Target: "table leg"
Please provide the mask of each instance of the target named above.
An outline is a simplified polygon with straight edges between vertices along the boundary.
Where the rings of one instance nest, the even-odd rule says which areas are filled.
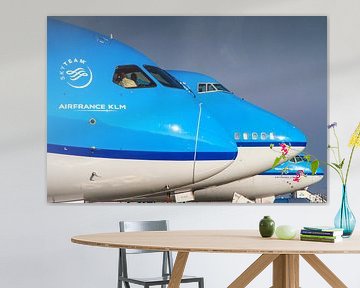
[[[227,287],[230,288],[243,288],[245,287],[255,278],[270,264],[280,255],[277,254],[263,254],[252,264],[234,281]]]
[[[272,288],[299,288],[299,255],[285,254],[281,254],[278,258],[274,260],[273,265],[273,284]]]
[[[181,281],[185,268],[186,263],[188,258],[189,252],[178,252],[176,258],[173,269],[168,287],[169,288],[179,288],[180,286]]]
[[[336,288],[347,288],[347,286],[329,269],[316,255],[312,254],[303,254],[302,257],[316,270],[331,287]]]
[[[273,261],[273,286],[270,288],[299,288],[299,255],[295,254],[283,254],[279,255],[273,254],[263,254],[252,264],[234,281],[227,288],[244,288],[255,278]],[[324,278],[331,287],[336,288],[347,288],[347,286],[314,254],[302,254],[301,256]]]

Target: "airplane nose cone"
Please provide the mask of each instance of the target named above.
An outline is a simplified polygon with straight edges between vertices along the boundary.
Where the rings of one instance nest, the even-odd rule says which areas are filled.
[[[323,168],[319,167],[316,172],[315,175],[323,176],[324,175],[324,171]]]
[[[261,173],[271,168],[276,161],[280,164],[302,152],[305,148],[307,142],[306,137],[302,131],[287,121],[276,115],[261,108],[244,101],[238,107],[239,114],[237,114],[239,130],[237,144],[239,148],[238,157],[241,161],[241,164],[251,176]],[[281,155],[286,155],[284,160]]]
[[[239,99],[222,95],[222,99],[218,99],[226,109],[220,110],[215,108],[214,103],[204,103],[206,107],[226,129],[232,133],[227,137],[223,136],[225,140],[230,136],[236,143],[238,151],[237,156],[232,165],[222,172],[206,180],[196,184],[196,189],[200,189],[204,187],[213,186],[230,182],[261,173],[271,168],[276,158],[282,154],[282,143],[292,147],[287,149],[287,159],[292,158],[301,152],[306,147],[306,138],[303,132],[287,121],[269,112],[247,102]],[[286,160],[281,159],[280,164]],[[269,148],[273,145],[273,149]]]
[[[305,148],[307,143],[307,139],[304,133],[299,129],[286,121],[282,120],[286,123],[283,123],[282,127],[280,135],[277,136],[278,140],[283,142],[288,145],[292,147],[301,147]],[[283,134],[282,136],[281,134],[282,132]]]
[[[234,129],[238,144],[239,147],[248,148],[265,148],[273,146],[275,151],[280,152],[283,145],[284,144],[291,147],[287,153],[289,154],[287,158],[291,158],[303,151],[306,146],[307,140],[305,134],[298,128],[286,120],[274,114],[244,100],[235,99],[235,98],[233,99],[228,99],[227,105],[228,111],[233,111],[233,113],[224,113],[222,120]],[[262,163],[273,160],[277,157],[278,153],[267,153],[270,151],[264,151],[267,149],[262,149],[268,156],[262,154]],[[261,167],[262,171],[258,171],[259,173],[271,168],[272,163],[270,166],[266,165]]]
[[[270,143],[272,140],[275,148],[280,152],[285,153],[288,159],[292,158],[304,150],[307,144],[307,139],[304,133],[298,128],[294,126],[294,125],[283,119],[274,115],[271,115],[268,123],[270,129],[275,132],[270,133]],[[282,150],[283,144],[288,145],[287,150]]]

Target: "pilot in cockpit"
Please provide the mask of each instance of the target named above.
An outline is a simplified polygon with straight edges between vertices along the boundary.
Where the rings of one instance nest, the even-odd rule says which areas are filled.
[[[149,82],[147,82],[138,77],[136,73],[132,73],[131,76],[131,80],[133,80],[139,88],[140,87],[145,87],[149,85]]]
[[[132,88],[137,87],[137,86],[136,82],[128,78],[124,72],[120,72],[117,76],[116,80],[115,82],[119,85],[123,86],[125,88]]]

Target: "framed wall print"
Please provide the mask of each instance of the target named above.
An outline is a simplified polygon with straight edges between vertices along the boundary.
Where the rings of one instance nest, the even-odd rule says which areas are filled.
[[[48,17],[47,64],[48,129],[47,158],[48,202],[195,202],[264,203],[325,203],[327,198],[326,176],[322,167],[312,171],[309,155],[326,161],[327,134],[327,17],[128,17],[65,17]]]

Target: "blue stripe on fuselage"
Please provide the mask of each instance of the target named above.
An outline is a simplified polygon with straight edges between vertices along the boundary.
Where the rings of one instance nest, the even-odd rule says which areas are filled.
[[[93,149],[89,148],[68,146],[61,145],[47,144],[47,152],[51,153],[67,155],[78,156],[101,158],[122,159],[145,160],[153,160],[176,161],[194,161],[194,152],[169,152],[147,151],[137,151],[121,150],[99,149]],[[197,152],[196,156],[196,160],[200,161],[209,160],[232,160],[236,158],[238,152]]]
[[[288,142],[290,143],[284,142],[275,142],[277,141],[270,142],[266,142],[248,141],[246,142],[237,142],[237,147],[270,147],[271,144],[277,146],[280,144],[284,143],[291,146],[292,147],[306,147],[307,142]]]
[[[297,172],[291,172],[285,173],[281,173],[281,171],[277,172],[266,172],[268,171],[264,172],[257,175],[263,175],[261,176],[267,175],[275,176],[273,175],[277,176],[293,176],[297,175]],[[320,172],[313,175],[312,175],[311,171],[308,175],[308,173],[305,174],[308,176],[320,176],[325,174]]]

